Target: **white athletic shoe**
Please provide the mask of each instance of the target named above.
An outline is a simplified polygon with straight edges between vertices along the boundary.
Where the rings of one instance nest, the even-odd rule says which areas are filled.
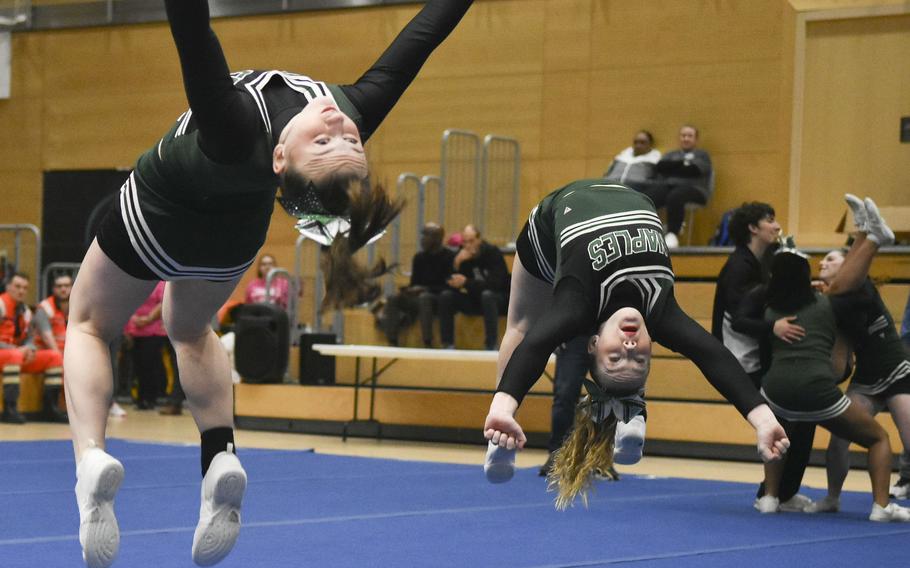
[[[484,466],[484,472],[487,479],[490,483],[498,484],[507,482],[514,476],[515,466],[516,449],[509,450],[489,441]]]
[[[613,457],[614,463],[624,465],[632,465],[636,464],[641,460],[645,438],[646,428],[646,423],[643,416],[639,415],[632,419],[629,423],[617,422]]]
[[[92,443],[89,448],[84,451],[76,470],[77,479],[75,490],[80,516],[79,540],[83,550],[83,558],[88,568],[107,568],[112,564],[118,554],[120,537],[119,528],[113,509],[114,498],[123,480],[124,474],[123,464]]]
[[[859,231],[864,232],[868,232],[868,218],[863,200],[853,194],[847,193],[844,197],[845,201],[850,209],[852,213],[855,228]]]
[[[668,249],[676,249],[679,247],[679,243],[678,236],[671,232],[670,232],[665,235],[665,239],[666,245]]]
[[[886,223],[873,200],[867,197],[864,201],[868,222],[867,238],[875,242],[880,246],[887,246],[894,243],[895,239],[895,235],[891,229]]]
[[[192,550],[193,561],[200,566],[210,566],[219,562],[229,554],[238,538],[241,524],[240,509],[247,482],[247,476],[237,457],[233,452],[232,444],[228,444],[227,451],[216,454],[202,482],[200,514],[193,541]]]
[[[762,497],[755,500],[754,504],[754,508],[758,510],[760,513],[765,514],[777,513],[779,510],[779,498],[768,495]]]
[[[839,511],[839,498],[828,496],[823,497],[825,498],[813,502],[804,508],[803,512],[810,514],[825,513],[835,513]]]
[[[805,508],[813,503],[809,497],[801,494],[796,494],[788,500],[780,503],[778,508],[782,512],[804,512]]]
[[[910,509],[902,507],[893,502],[884,507],[882,507],[874,503],[869,518],[870,521],[879,522],[910,522]]]
[[[890,496],[899,499],[906,499],[910,498],[910,478],[900,477],[896,483],[888,489]]]
[[[127,416],[127,412],[116,402],[113,402],[109,410],[109,416],[116,418],[122,418]]]

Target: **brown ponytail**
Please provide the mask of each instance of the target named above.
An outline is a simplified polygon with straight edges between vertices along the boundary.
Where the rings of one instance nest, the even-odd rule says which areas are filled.
[[[325,281],[326,293],[321,309],[346,307],[376,298],[380,290],[375,280],[389,270],[382,258],[373,267],[365,267],[354,259],[354,253],[383,231],[395,218],[404,206],[404,201],[398,198],[392,199],[381,184],[372,185],[366,180],[347,180],[346,187],[339,188],[347,198],[347,213],[350,218],[350,232],[346,235],[338,235],[329,247],[324,247],[321,260]]]
[[[573,431],[556,454],[554,464],[548,475],[548,490],[558,492],[555,502],[557,510],[564,510],[573,504],[579,494],[586,507],[588,503],[588,492],[596,470],[607,471],[613,464],[613,453],[617,423],[615,415],[611,414],[601,422],[595,422],[592,418],[592,401],[590,396],[584,396],[578,405],[576,411]]]

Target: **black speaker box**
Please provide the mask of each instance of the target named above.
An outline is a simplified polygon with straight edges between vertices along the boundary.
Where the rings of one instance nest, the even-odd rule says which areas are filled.
[[[258,303],[242,305],[235,314],[235,367],[245,383],[282,383],[289,364],[289,322],[287,313],[281,307],[271,304]]]
[[[300,336],[300,357],[299,378],[300,384],[313,385],[328,385],[335,384],[335,358],[331,356],[325,356],[313,350],[312,345],[319,343],[327,343],[334,344],[338,342],[335,334],[317,333],[305,333]]]

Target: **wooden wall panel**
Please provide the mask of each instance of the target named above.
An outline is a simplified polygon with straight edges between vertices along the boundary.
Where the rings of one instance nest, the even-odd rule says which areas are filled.
[[[544,42],[544,73],[552,73],[571,70],[584,71],[588,69],[592,46],[591,37],[592,22],[591,17],[592,7],[596,0],[565,0],[561,2],[549,2],[545,3]]]
[[[738,0],[719,2],[694,2],[687,0],[661,0],[642,3],[595,0],[592,16],[592,63],[594,67],[672,65],[686,67],[702,64],[713,65],[722,61],[751,60],[778,57],[780,52],[779,42],[781,3],[770,1]]]
[[[880,205],[910,205],[910,169],[900,166],[910,163],[910,145],[899,143],[899,119],[910,112],[910,15],[815,22],[809,22],[807,29],[805,93],[800,194],[800,232],[810,235],[811,240],[822,240],[832,233],[844,210],[842,194],[851,192],[874,196]]]
[[[675,147],[678,124],[690,120],[701,128],[703,145],[713,154],[717,167],[717,193],[710,206],[696,215],[696,244],[708,240],[722,211],[756,196],[774,203],[780,219],[786,223],[794,20],[800,10],[896,3],[891,0],[657,0],[645,3],[622,0],[478,0],[448,41],[438,50],[367,147],[377,177],[392,185],[400,172],[439,173],[439,142],[444,128],[462,128],[520,138],[522,146],[522,217],[541,196],[575,179],[600,175],[639,127],[653,130],[662,149]],[[164,24],[14,34],[12,100],[0,101],[0,222],[39,222],[42,170],[130,167],[186,107],[174,45]],[[368,67],[420,7],[407,5],[217,20],[213,23],[232,68],[283,68],[332,82],[352,82]],[[266,245],[290,267],[295,236],[288,219],[277,211]],[[903,19],[884,24],[872,22],[884,32],[848,26],[873,46],[901,50],[888,29],[903,30]],[[889,65],[904,65],[873,83],[877,98],[886,92],[905,93],[906,58],[888,56]],[[836,46],[828,51],[829,37],[842,35],[840,24],[833,24],[820,55],[845,59],[865,73],[864,62]],[[896,125],[885,134],[896,139]],[[882,167],[870,158],[868,167]]]
[[[7,171],[31,171],[40,170],[41,166],[42,136],[42,122],[43,108],[40,100],[23,97],[0,102],[0,122],[3,126],[0,130],[0,170]]]

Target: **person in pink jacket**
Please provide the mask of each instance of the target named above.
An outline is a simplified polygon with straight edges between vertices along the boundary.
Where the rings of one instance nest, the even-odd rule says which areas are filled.
[[[165,282],[159,282],[151,294],[131,317],[124,329],[124,333],[132,342],[132,361],[138,384],[138,398],[136,406],[138,410],[149,410],[155,407],[158,396],[163,392],[166,378],[162,357],[162,351],[168,340],[161,318],[161,312],[165,286]]]
[[[276,261],[275,257],[269,254],[262,254],[259,259],[257,270],[257,277],[248,284],[245,291],[244,303],[262,303],[266,301],[266,279],[269,272],[276,267]],[[270,301],[276,304],[282,308],[286,309],[288,304],[289,286],[287,278],[283,275],[273,279],[270,289],[269,294]]]

